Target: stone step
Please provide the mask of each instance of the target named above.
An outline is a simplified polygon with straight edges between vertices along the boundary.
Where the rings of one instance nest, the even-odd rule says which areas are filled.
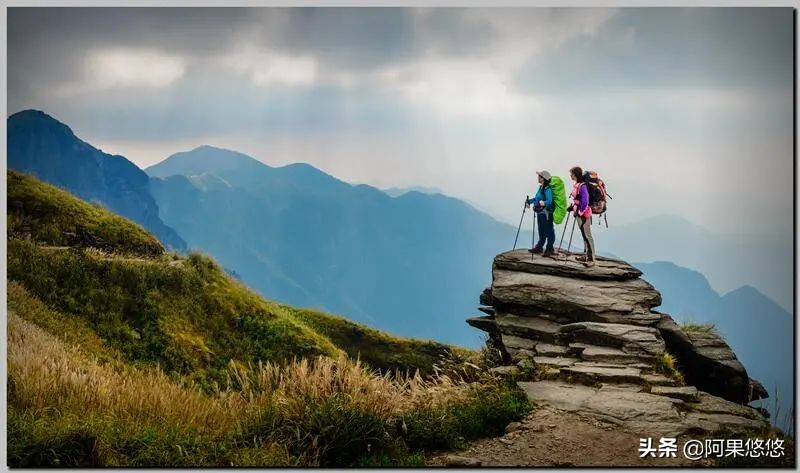
[[[515,363],[525,359],[529,359],[535,355],[535,351],[536,341],[521,337],[505,334],[501,334],[500,336],[504,349],[511,359]]]
[[[497,313],[495,319],[496,324],[498,329],[501,333],[543,341],[552,341],[556,333],[558,333],[561,325],[548,319],[537,317],[524,317],[511,314]]]
[[[598,388],[567,383],[563,381],[517,382],[535,404],[547,404],[560,409],[592,417],[619,425],[632,432],[650,437],[679,437],[688,433],[697,434],[712,433],[725,426],[735,432],[768,427],[768,421],[753,409],[699,391],[699,402],[685,402],[679,399],[645,392],[623,385],[605,384]],[[685,416],[679,411],[686,411]]]
[[[531,359],[535,354],[533,351],[525,349],[519,349],[507,348],[506,352],[509,356],[512,362],[516,363],[524,360]]]
[[[609,390],[614,390],[634,392],[646,392],[646,387],[640,384],[620,383],[600,383],[600,389]]]
[[[699,395],[697,388],[693,386],[672,387],[668,386],[653,386],[650,390],[651,394],[661,395],[678,399],[688,402],[700,402]]]
[[[570,354],[571,353],[585,361],[606,362],[629,365],[636,364],[645,364],[644,361],[649,361],[653,357],[627,353],[621,349],[610,347],[586,344],[584,343],[569,343]]]
[[[575,358],[565,357],[536,356],[535,356],[532,359],[536,365],[539,365],[546,368],[549,367],[555,367],[559,368],[571,366],[580,360]]]
[[[601,323],[597,322],[578,322],[570,324],[562,325],[556,337],[561,343],[581,343],[598,346],[617,348],[626,353],[643,356],[657,356],[665,353],[665,344],[656,328],[633,325]]]
[[[656,374],[642,374],[642,380],[646,383],[655,386],[676,386],[678,382],[673,379],[660,374],[654,373]]]
[[[536,342],[537,341],[526,338],[513,335],[506,334],[502,334],[501,336],[503,344],[507,349],[523,349],[530,350],[532,353],[535,352]]]
[[[569,351],[568,347],[561,345],[557,345],[546,343],[537,343],[535,349],[537,355],[544,356],[567,356]]]
[[[615,367],[606,365],[594,365],[587,363],[576,363],[571,366],[563,367],[560,371],[563,376],[572,378],[580,382],[588,384],[607,383],[620,383],[639,384],[642,382],[641,371],[635,368],[620,365]]]

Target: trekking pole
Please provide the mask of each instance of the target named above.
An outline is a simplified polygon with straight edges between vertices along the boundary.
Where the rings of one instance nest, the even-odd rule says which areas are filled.
[[[534,249],[535,245],[535,233],[536,227],[537,213],[535,210],[532,215],[533,216],[532,235],[532,244],[531,249],[532,251]],[[531,250],[531,257],[533,261],[534,258],[534,254]]]
[[[515,238],[514,245],[512,249],[512,250],[516,250],[515,249],[520,231],[524,216],[527,206],[528,197],[526,194],[525,202],[523,207],[523,211],[521,216],[520,221],[517,232]]]
[[[566,262],[569,255],[569,250],[571,246],[571,242],[573,237],[574,231],[575,223],[577,219],[577,216],[573,218],[573,225],[571,231],[570,237],[567,250],[567,254],[565,257],[564,261]]]
[[[571,212],[567,212],[566,218],[567,218],[566,222],[564,222],[564,226],[562,232],[562,237],[561,237],[558,249],[559,249],[559,256],[560,254],[562,249],[563,241],[565,234],[566,228],[568,225],[569,218]]]

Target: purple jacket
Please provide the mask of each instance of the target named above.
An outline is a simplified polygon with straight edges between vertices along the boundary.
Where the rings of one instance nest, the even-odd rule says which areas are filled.
[[[583,183],[575,183],[571,196],[573,203],[573,208],[577,210],[577,214],[586,217],[591,216],[591,207],[589,207],[589,196],[587,186]]]

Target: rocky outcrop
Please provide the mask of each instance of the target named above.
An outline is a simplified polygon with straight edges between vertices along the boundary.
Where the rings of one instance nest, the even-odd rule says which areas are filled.
[[[585,320],[595,314],[608,314],[625,315],[635,313],[647,313],[651,308],[661,304],[660,294],[648,283],[641,279],[609,280],[585,280],[549,274],[541,274],[493,269],[492,298],[502,304],[517,304],[545,308],[551,313],[571,316]]]
[[[676,437],[687,433],[714,432],[723,428],[736,432],[767,427],[768,423],[758,411],[703,392],[697,392],[695,396],[691,395],[692,390],[674,391],[681,388],[652,388],[649,393],[643,386],[610,383],[593,386],[556,381],[518,382],[531,399],[539,403],[546,403],[563,410],[585,414],[626,428],[631,431],[652,437]]]
[[[495,258],[492,270],[492,285],[480,295],[481,311],[487,315],[468,319],[469,324],[490,334],[488,343],[500,350],[506,364],[524,371],[534,370],[541,381],[520,384],[534,401],[547,402],[561,408],[583,412],[650,434],[657,428],[666,433],[713,430],[722,427],[734,430],[765,425],[766,420],[756,409],[740,405],[767,395],[760,383],[749,378],[744,367],[724,340],[712,331],[685,331],[668,316],[652,309],[661,304],[661,294],[640,276],[642,272],[622,261],[601,257],[593,267],[587,269],[568,254],[559,259],[532,255],[525,249],[502,253]],[[521,370],[494,370],[497,375],[519,374]]]
[[[687,382],[705,391],[733,401],[743,403],[768,397],[767,392],[759,382],[749,378],[745,369],[732,350],[720,336],[711,330],[693,331],[686,332],[679,327],[670,316],[662,314],[662,318],[656,326],[659,330],[675,356]]]

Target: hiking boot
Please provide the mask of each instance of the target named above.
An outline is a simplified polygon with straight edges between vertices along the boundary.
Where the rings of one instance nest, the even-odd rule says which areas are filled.
[[[532,249],[528,249],[529,252],[535,254],[541,254],[543,253],[543,249],[540,247],[536,247]]]
[[[553,248],[548,248],[543,252],[543,256],[546,257],[554,257],[556,254]]]
[[[584,266],[588,268],[594,266],[595,262],[593,259],[591,259],[584,262],[583,263]]]
[[[579,262],[586,262],[587,260],[587,259],[586,255],[579,255],[575,257],[575,260]]]

